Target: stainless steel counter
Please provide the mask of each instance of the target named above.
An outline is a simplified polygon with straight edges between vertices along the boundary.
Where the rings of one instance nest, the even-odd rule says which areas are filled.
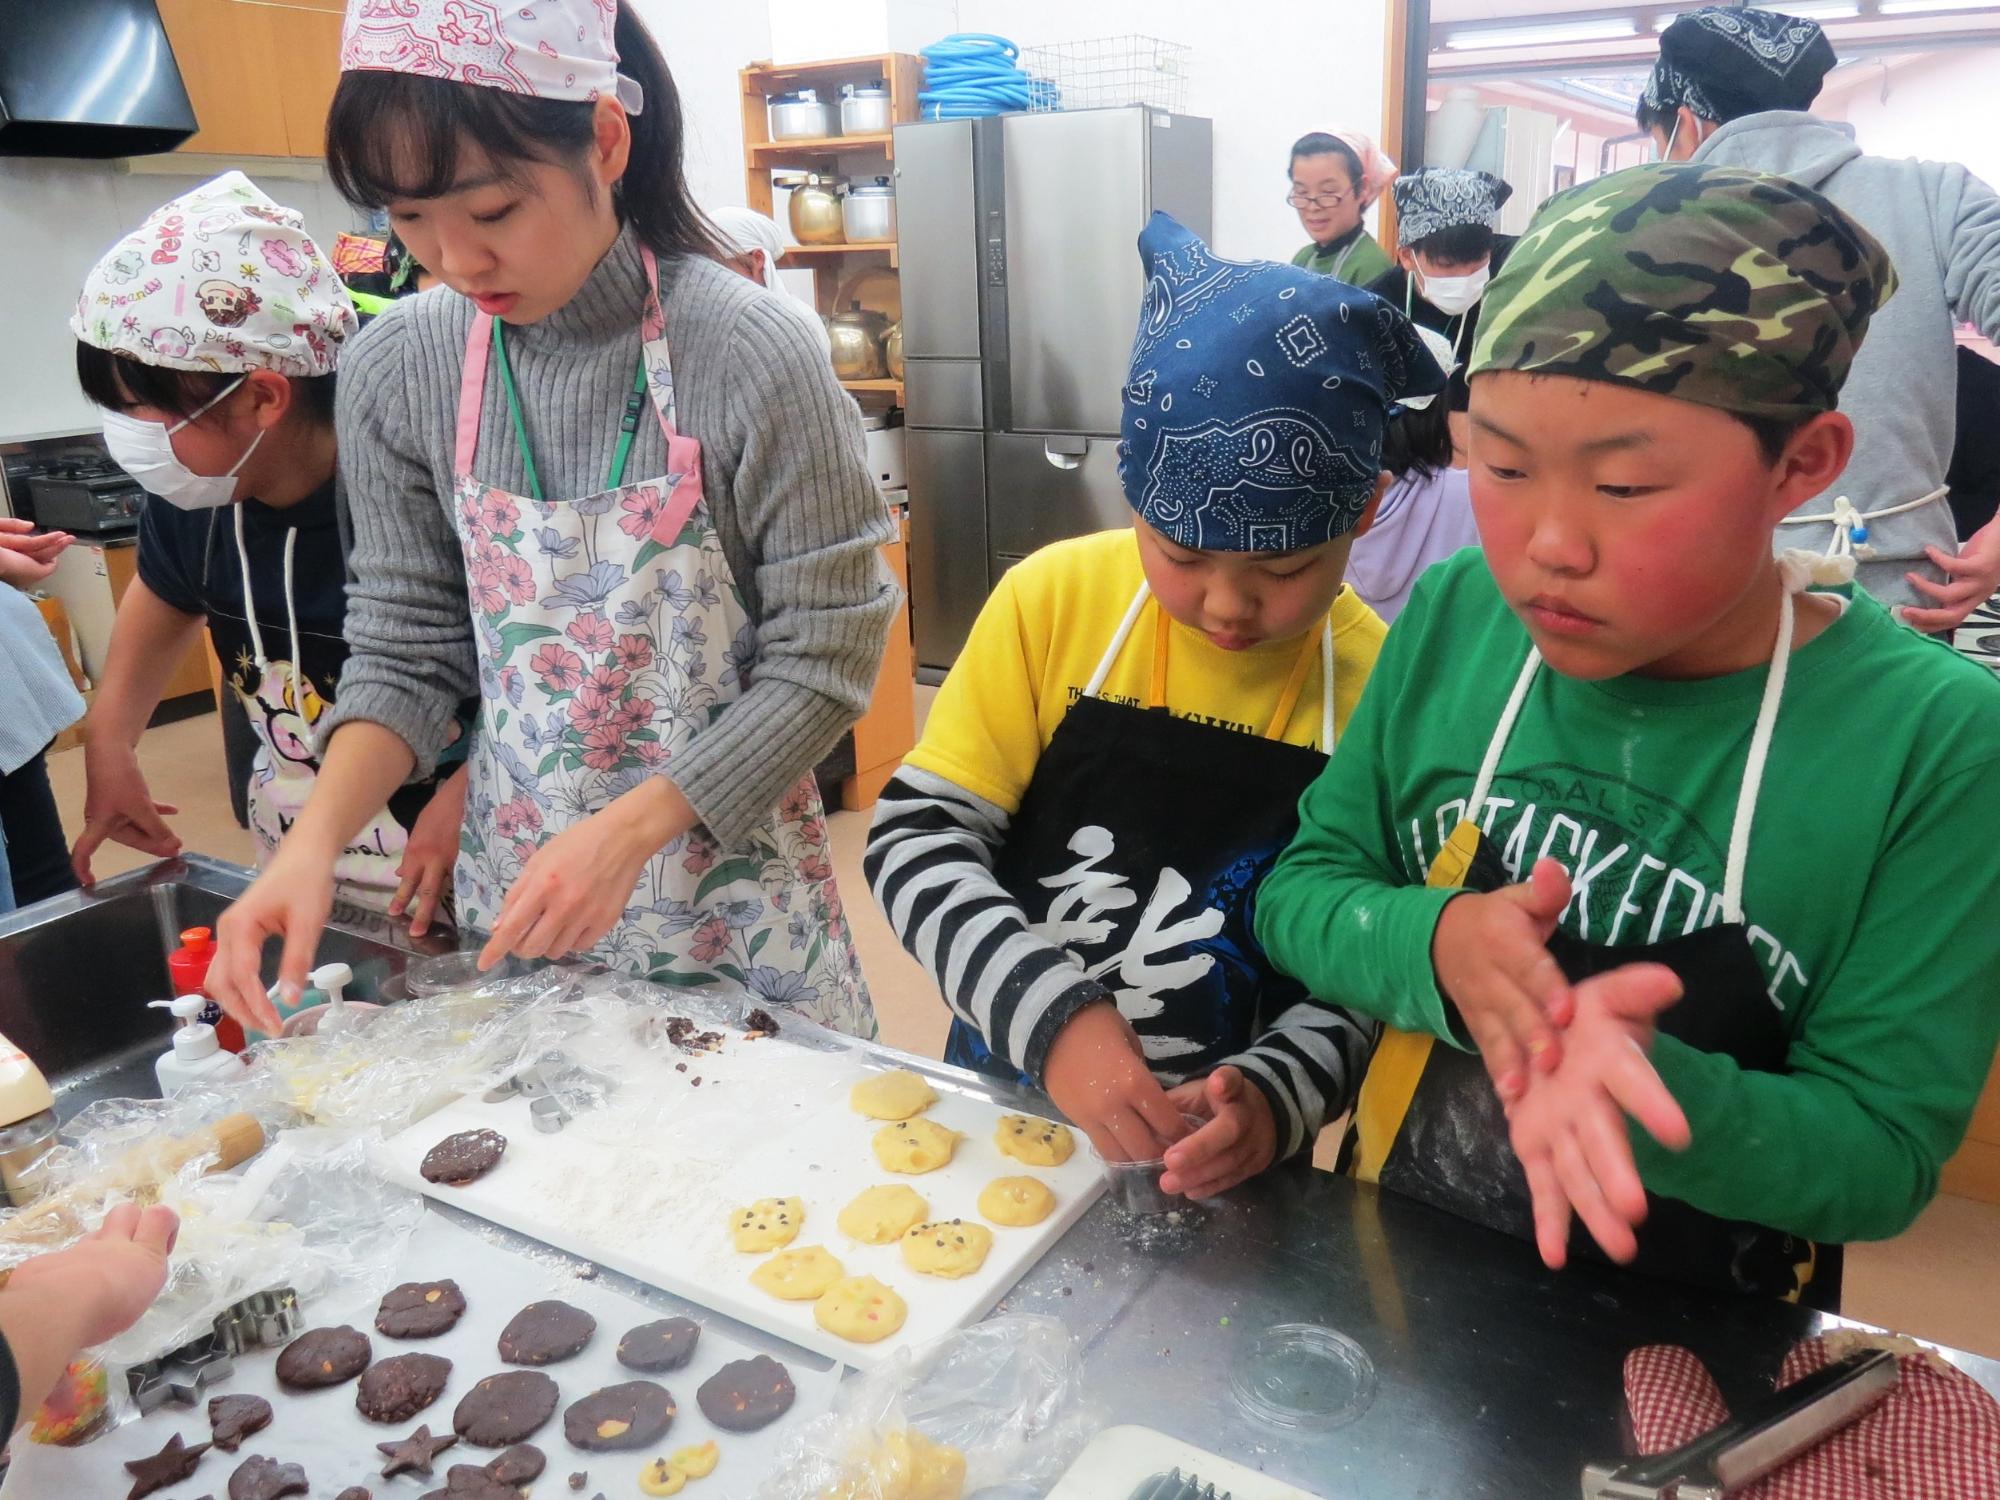
[[[1116,1421],[1149,1424],[1335,1500],[1573,1496],[1583,1463],[1619,1453],[1620,1362],[1635,1345],[1678,1342],[1701,1354],[1732,1402],[1768,1386],[1787,1347],[1833,1322],[1780,1303],[1716,1300],[1593,1266],[1548,1273],[1529,1246],[1347,1180],[1297,1167],[1238,1190],[1180,1235],[1156,1236],[1101,1201],[1005,1299],[1001,1310],[1057,1316],[1082,1340],[1094,1390]],[[0,1031],[49,1037],[62,1055],[78,1051],[65,1017],[81,1018],[95,1037],[119,1035],[118,995],[155,981],[144,969],[183,926],[211,921],[250,873],[196,858],[168,863],[0,921]],[[1230,1371],[1243,1346],[1266,1326],[1287,1321],[1326,1324],[1354,1338],[1375,1362],[1379,1388],[1359,1419],[1331,1431],[1286,1430],[1254,1419],[1232,1397]],[[59,1108],[67,1116],[91,1098],[152,1092],[151,1062],[165,1033],[157,1012],[143,1012],[145,1041],[100,1048],[59,1081]],[[394,980],[413,950],[401,931],[359,913],[341,913],[321,956],[350,963],[374,985]],[[871,1054],[1014,1107],[1038,1103],[937,1062],[826,1034],[821,1043]],[[2000,1363],[1946,1350],[1953,1362],[2000,1393]],[[28,980],[64,1004],[29,1004]]]

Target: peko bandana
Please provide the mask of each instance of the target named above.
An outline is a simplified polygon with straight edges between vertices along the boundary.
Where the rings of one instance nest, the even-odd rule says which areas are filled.
[[[1490,371],[1523,371],[1618,383],[1748,417],[1799,419],[1832,410],[1873,313],[1893,293],[1896,279],[1886,251],[1866,230],[1818,193],[1790,179],[1739,168],[1663,162],[1615,171],[1545,202],[1488,290],[1469,371],[1473,378]]]
[[[1167,215],[1156,213],[1138,241],[1148,282],[1123,400],[1119,473],[1128,501],[1145,521],[1171,540],[1192,550],[1288,553],[1352,531],[1374,494],[1387,407],[1404,395],[1440,392],[1445,377],[1402,313],[1371,293],[1290,265],[1220,260],[1200,239]]]
[[[1652,109],[1672,111],[1684,105],[1702,119],[1719,122],[1766,110],[1807,110],[1819,94],[1825,75],[1835,66],[1836,56],[1821,27],[1813,21],[1772,11],[1711,6],[1681,14],[1661,35],[1658,56],[1642,97]]]
[[[230,171],[162,206],[106,253],[86,278],[70,328],[81,341],[146,364],[192,371],[236,373],[263,367],[291,377],[318,377],[334,370],[340,346],[358,327],[357,315],[335,270],[303,230],[298,212],[274,203],[241,172]]]
[[[342,71],[385,71],[441,79],[544,99],[590,102],[608,93],[616,96],[629,115],[641,112],[644,96],[637,82],[617,72],[618,56],[613,38],[618,0],[348,0],[341,50]]]
[[[1398,217],[1398,247],[1404,248],[1441,231],[1460,226],[1493,227],[1501,208],[1513,194],[1512,185],[1485,171],[1425,167],[1397,178],[1391,192]]]

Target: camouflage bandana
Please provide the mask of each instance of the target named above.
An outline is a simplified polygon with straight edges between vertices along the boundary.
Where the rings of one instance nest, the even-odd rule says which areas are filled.
[[[1640,166],[1601,177],[1545,202],[1488,290],[1468,373],[1523,371],[1618,383],[1748,417],[1801,419],[1832,410],[1871,317],[1897,284],[1887,253],[1868,232],[1822,196],[1789,179],[1744,169],[1682,163]]]

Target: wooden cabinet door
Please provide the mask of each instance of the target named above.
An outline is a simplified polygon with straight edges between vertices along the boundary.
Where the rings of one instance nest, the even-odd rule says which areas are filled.
[[[279,64],[278,89],[284,119],[287,153],[299,157],[322,157],[327,117],[339,76],[339,53],[343,14],[340,8],[320,9],[308,1],[294,5],[263,5],[274,37],[273,51]]]
[[[213,693],[208,665],[209,651],[206,630],[185,654],[162,691],[162,702],[197,693]],[[120,602],[126,590],[137,574],[137,545],[107,546],[104,551],[107,578],[114,604]]]
[[[200,129],[177,150],[236,156],[289,155],[273,28],[266,13],[271,7],[230,0],[159,0],[160,13]]]

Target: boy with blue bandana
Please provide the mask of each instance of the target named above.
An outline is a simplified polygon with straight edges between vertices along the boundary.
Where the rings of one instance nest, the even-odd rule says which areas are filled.
[[[885,793],[865,857],[869,881],[899,937],[938,982],[956,1017],[947,1059],[1041,1085],[1109,1160],[1166,1158],[1165,1190],[1206,1197],[1301,1151],[1350,1103],[1371,1031],[1268,968],[1251,934],[1251,893],[1296,826],[1296,798],[1319,772],[1371,669],[1384,627],[1342,581],[1348,550],[1378,500],[1384,415],[1399,396],[1440,391],[1444,377],[1401,313],[1370,293],[1293,267],[1223,261],[1173,220],[1157,215],[1139,240],[1149,283],[1124,395],[1120,473],[1135,525],[1046,547],[1000,579],[932,710],[923,739]]]
[[[2000,822],[2000,683],[1947,649],[1901,628],[1865,591],[1803,592],[1852,568],[1770,548],[1779,520],[1838,478],[1854,442],[1837,393],[1894,276],[1882,246],[1826,198],[1791,180],[1733,168],[1658,164],[1609,175],[1547,202],[1490,288],[1471,365],[1472,497],[1484,549],[1438,566],[1416,588],[1340,754],[1302,801],[1300,834],[1261,890],[1255,930],[1274,960],[1317,995],[1383,1021],[1346,1157],[1356,1174],[1537,1243],[1550,1266],[1590,1243],[1570,1235],[1572,1211],[1610,1257],[1685,1283],[1838,1307],[1842,1243],[1899,1234],[1937,1191],[1940,1167],[1962,1138],[2000,1033],[2000,877],[1988,835]]]

